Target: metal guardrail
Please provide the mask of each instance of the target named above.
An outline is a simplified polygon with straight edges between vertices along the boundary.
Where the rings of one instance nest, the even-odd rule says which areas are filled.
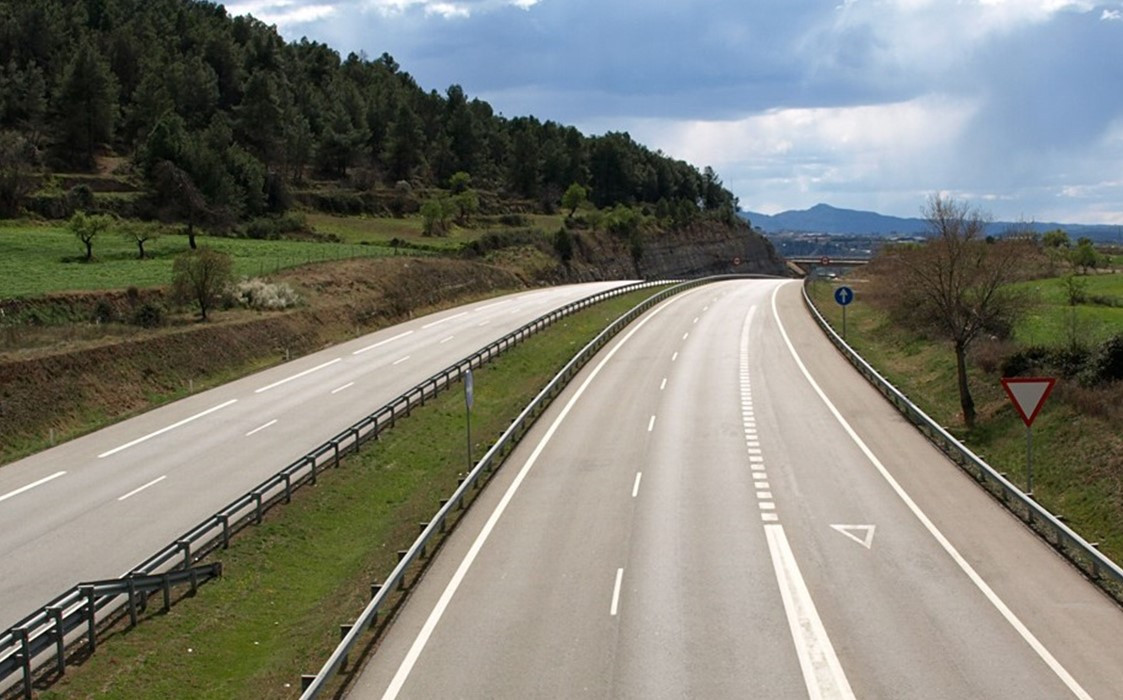
[[[319,473],[330,467],[338,467],[342,456],[359,450],[362,443],[379,437],[381,432],[461,379],[467,370],[479,367],[563,318],[607,299],[650,287],[664,285],[674,281],[652,281],[627,284],[571,302],[527,323],[465,358],[431,376],[290,464],[229,504],[135,567],[122,581],[147,581],[149,577],[180,570],[189,578],[198,576],[192,564],[216,549],[227,547],[232,536],[248,525],[260,523],[265,512],[278,503],[289,503],[294,491],[304,484],[315,484]],[[61,649],[57,654],[43,654],[42,640],[57,636],[58,609],[64,610],[68,631],[83,621],[91,627],[125,603],[119,591],[95,586],[92,600],[81,584],[68,590],[0,634],[0,696],[22,683],[25,697],[31,698],[30,690],[33,674],[54,659],[60,674],[64,671]],[[86,638],[92,651],[97,644],[91,632]],[[33,642],[31,653],[27,653],[29,641]],[[67,642],[81,641],[81,636]]]
[[[110,606],[127,605],[131,626],[137,625],[139,615],[146,610],[150,594],[163,593],[163,611],[170,610],[172,586],[189,583],[193,595],[199,584],[221,575],[223,564],[216,562],[183,570],[154,575],[132,574],[122,578],[81,583],[12,627],[7,633],[14,637],[14,648],[0,662],[0,677],[6,677],[16,672],[21,673],[20,691],[27,699],[32,696],[33,672],[40,667],[52,662],[58,676],[65,671],[65,652],[69,641],[85,640],[89,651],[96,649],[98,622],[113,612]]]
[[[844,357],[915,426],[935,445],[1008,509],[1028,525],[1099,587],[1118,602],[1123,603],[1123,569],[1006,478],[939,425],[882,376],[838,335],[817,309],[807,290],[808,282],[804,281],[803,300],[816,322]]]
[[[769,275],[722,275],[691,280],[659,292],[645,300],[613,322],[577,353],[517,417],[461,482],[449,499],[445,500],[408,550],[401,554],[399,561],[384,583],[372,587],[373,597],[353,624],[342,626],[346,631],[340,643],[316,675],[303,675],[301,700],[311,700],[319,696],[330,682],[346,665],[347,660],[365,632],[376,625],[378,613],[393,593],[404,587],[407,569],[425,555],[431,541],[446,532],[446,525],[454,512],[462,509],[468,492],[482,485],[483,479],[502,464],[503,460],[528,431],[537,419],[588,361],[625,327],[655,305],[682,291],[713,282],[734,279],[769,278]]]

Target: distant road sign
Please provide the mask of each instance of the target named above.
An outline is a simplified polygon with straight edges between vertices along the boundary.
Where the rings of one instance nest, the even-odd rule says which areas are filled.
[[[820,264],[825,265],[829,265],[830,263],[830,258],[826,256],[822,256],[819,260]]]
[[[467,408],[472,408],[474,401],[474,382],[471,370],[467,370],[464,381],[465,383],[465,400]]]
[[[1030,427],[1053,389],[1056,382],[1056,378],[1042,377],[1026,377],[1022,378],[1003,378],[1001,382],[1006,392],[1026,426]]]
[[[739,266],[742,262],[740,257],[735,257],[733,260],[733,265],[735,266]]]
[[[854,293],[852,289],[847,286],[841,286],[836,289],[834,293],[834,298],[838,304],[844,307],[850,304],[854,298]]]

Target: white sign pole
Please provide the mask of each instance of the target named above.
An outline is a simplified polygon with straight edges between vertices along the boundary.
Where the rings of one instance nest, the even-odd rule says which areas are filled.
[[[470,369],[466,371],[465,382],[465,395],[467,434],[467,443],[468,471],[470,472],[473,467],[472,452],[471,425],[471,411],[474,401],[474,387],[473,376]]]

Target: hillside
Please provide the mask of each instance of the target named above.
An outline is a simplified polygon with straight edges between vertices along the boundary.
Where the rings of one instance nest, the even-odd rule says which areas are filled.
[[[791,210],[772,215],[768,215],[750,211],[742,212],[742,216],[766,233],[802,232],[809,233],[886,236],[902,236],[923,235],[927,224],[922,218],[904,218],[884,215],[874,212],[838,208],[820,203],[806,210]],[[1085,236],[1100,242],[1120,242],[1123,238],[1123,226],[1070,224],[1051,222],[1019,222],[997,221],[989,224],[987,230],[989,235],[999,235],[1013,228],[1028,229],[1038,234],[1062,228],[1074,239]]]

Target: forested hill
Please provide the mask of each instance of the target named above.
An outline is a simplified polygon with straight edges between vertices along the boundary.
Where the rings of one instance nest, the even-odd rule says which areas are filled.
[[[231,17],[221,5],[185,0],[23,0],[0,4],[0,214],[15,215],[26,192],[18,186],[21,172],[92,170],[108,156],[124,156],[133,166],[132,176],[149,194],[152,213],[195,222],[241,219],[284,210],[291,204],[291,191],[308,179],[366,182],[371,186],[447,187],[455,172],[469,173],[473,186],[535,202],[557,202],[571,183],[582,183],[597,206],[648,203],[668,214],[708,211],[731,220],[736,202],[714,173],[649,150],[621,132],[591,138],[570,127],[529,117],[507,118],[496,114],[487,102],[469,98],[461,87],[426,91],[386,53],[374,60],[352,54],[344,58],[326,45],[310,41],[285,42],[274,29],[250,17]]]

